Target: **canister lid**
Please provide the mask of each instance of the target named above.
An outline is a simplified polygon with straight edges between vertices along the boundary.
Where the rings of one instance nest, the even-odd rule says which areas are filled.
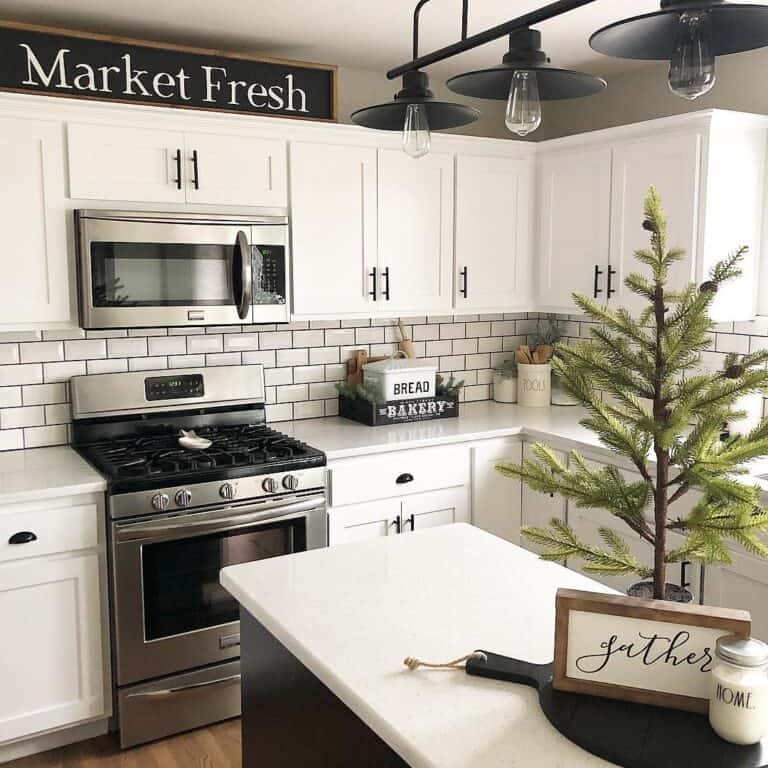
[[[768,664],[768,644],[753,638],[746,639],[737,635],[729,635],[718,638],[716,642],[716,655],[724,661],[743,667],[758,667]]]
[[[418,359],[397,359],[393,358],[366,364],[362,367],[364,371],[383,373],[404,372],[415,372],[436,373],[438,366],[434,363]]]

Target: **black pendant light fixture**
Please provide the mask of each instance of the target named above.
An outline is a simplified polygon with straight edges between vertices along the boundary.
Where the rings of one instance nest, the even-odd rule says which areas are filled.
[[[429,80],[426,73],[418,69],[413,69],[402,74],[402,89],[394,96],[394,101],[357,110],[351,114],[351,121],[364,127],[390,131],[402,131],[403,150],[415,159],[429,153],[431,140],[430,131],[459,127],[474,122],[480,117],[480,111],[461,104],[435,100],[434,95],[429,88]],[[418,59],[419,35],[419,17],[421,9],[429,0],[419,0],[414,11],[413,24],[413,57]],[[466,5],[469,0],[465,0],[464,24],[466,24]]]
[[[613,57],[643,60],[670,60],[669,84],[672,91],[683,98],[694,99],[707,93],[715,84],[715,57],[757,49],[768,45],[768,6],[731,3],[724,0],[661,0],[661,7],[659,11],[623,20],[607,26],[592,35],[590,45],[594,50]]]
[[[587,97],[606,89],[606,81],[589,74],[555,67],[541,47],[542,40],[540,31],[525,27],[509,34],[509,48],[500,65],[455,76],[446,81],[448,88],[460,94],[486,99],[507,100],[506,123],[508,128],[519,135],[525,136],[537,129],[541,122],[541,101],[547,101]]]

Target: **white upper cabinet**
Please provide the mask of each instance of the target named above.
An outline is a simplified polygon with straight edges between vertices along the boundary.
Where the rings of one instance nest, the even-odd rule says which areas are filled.
[[[633,312],[640,312],[648,301],[630,292],[624,285],[625,277],[634,272],[650,274],[649,270],[635,259],[635,251],[649,248],[649,233],[643,229],[644,203],[651,185],[657,189],[668,220],[668,246],[682,248],[686,255],[670,269],[670,289],[680,289],[696,278],[695,272],[701,164],[702,134],[698,130],[661,134],[643,140],[623,142],[615,147],[613,157],[613,187],[611,209],[610,281],[606,283],[606,297],[610,288],[610,303],[622,306]]]
[[[366,313],[374,308],[373,296],[377,245],[377,154],[375,148],[296,142],[290,146],[290,169],[294,313],[298,315]]]
[[[400,150],[381,149],[378,154],[378,279],[377,305],[379,314],[422,314],[441,311],[450,312],[453,304],[453,265],[454,179],[452,155],[435,152],[415,160]]]
[[[2,118],[0,122],[0,164],[5,182],[0,187],[0,223],[4,236],[4,265],[0,287],[0,324],[5,330],[34,323],[45,325],[71,322],[74,304],[70,294],[70,266],[65,196],[63,124],[55,122]]]
[[[70,123],[68,127],[70,194],[73,199],[158,203],[189,203],[235,206],[286,207],[287,203],[286,145],[284,141],[257,138],[243,134],[204,133],[97,124]]]
[[[186,138],[186,190],[187,202],[213,205],[283,207],[287,206],[287,176],[286,145],[284,141],[255,138],[251,136],[201,133],[187,133]]]
[[[539,242],[538,303],[544,309],[573,311],[572,294],[575,292],[594,297],[597,290],[604,290],[610,243],[611,149],[591,147],[545,154],[539,161]]]
[[[459,312],[506,310],[529,306],[532,298],[529,273],[531,237],[530,230],[532,208],[533,158],[458,156],[456,162],[456,219],[455,242],[456,286],[455,306]]]
[[[184,134],[180,131],[163,130],[99,124],[69,123],[68,128],[70,195],[73,199],[94,200],[113,200],[162,203],[166,202],[183,203],[185,199],[184,158]]]
[[[659,190],[669,225],[668,246],[683,248],[686,256],[671,269],[671,288],[679,288],[689,282],[705,282],[713,265],[743,244],[751,249],[742,266],[743,276],[720,291],[709,313],[716,322],[748,320],[754,316],[764,197],[765,156],[768,121],[759,116],[715,110],[597,132],[540,145],[539,262],[538,307],[554,311],[573,311],[570,294],[576,291],[636,312],[644,303],[624,287],[623,280],[634,270],[648,275],[649,270],[634,259],[635,250],[649,247],[649,233],[642,228],[644,200],[651,184]]]

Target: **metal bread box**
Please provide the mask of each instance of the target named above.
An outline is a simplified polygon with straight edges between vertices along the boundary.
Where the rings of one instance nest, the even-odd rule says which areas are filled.
[[[431,398],[435,396],[437,365],[422,360],[412,359],[388,359],[364,365],[363,370],[363,381],[379,390],[377,399],[379,402],[404,400],[416,398]]]

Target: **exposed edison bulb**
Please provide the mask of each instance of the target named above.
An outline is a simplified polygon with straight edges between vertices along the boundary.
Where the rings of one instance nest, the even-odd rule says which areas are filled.
[[[692,11],[680,13],[674,52],[670,62],[669,79],[669,86],[672,92],[686,99],[693,100],[709,92],[715,84],[716,80],[711,21],[708,11]]]
[[[536,130],[541,124],[542,116],[537,77],[535,72],[526,70],[519,70],[514,72],[509,94],[505,119],[506,125],[509,130],[521,136],[526,136]]]
[[[426,107],[421,104],[408,104],[406,111],[402,138],[403,150],[413,158],[419,158],[429,154],[431,143],[430,130],[427,117]]]

